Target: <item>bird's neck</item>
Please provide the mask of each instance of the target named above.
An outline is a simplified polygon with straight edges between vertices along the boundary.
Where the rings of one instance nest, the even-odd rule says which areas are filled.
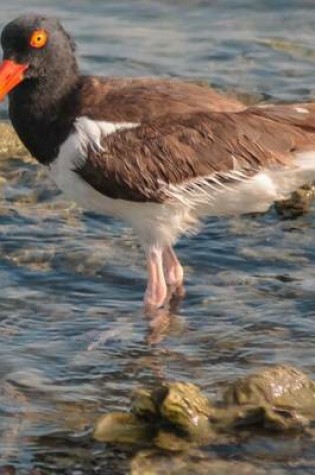
[[[58,155],[60,146],[65,140],[70,132],[79,109],[81,81],[79,75],[75,73],[71,75],[61,75],[56,81],[50,78],[40,79],[30,79],[25,81],[10,94],[9,101],[9,112],[12,123],[19,137],[31,154],[40,162],[46,165],[52,162]]]

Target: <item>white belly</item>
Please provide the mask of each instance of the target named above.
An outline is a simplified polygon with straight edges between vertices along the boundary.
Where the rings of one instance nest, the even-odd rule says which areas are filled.
[[[299,174],[293,171],[285,173],[260,173],[251,179],[237,185],[229,190],[223,190],[212,195],[210,202],[193,206],[186,206],[180,202],[174,202],[170,204],[141,203],[109,198],[99,193],[84,181],[73,171],[66,172],[57,165],[51,169],[51,177],[68,198],[77,203],[85,209],[109,215],[124,220],[136,231],[145,246],[154,244],[169,245],[173,244],[181,233],[193,232],[198,226],[199,218],[205,216],[227,216],[266,211],[274,201],[286,198],[290,193],[300,186],[310,181],[311,177],[315,182],[315,169],[312,175],[303,173]]]

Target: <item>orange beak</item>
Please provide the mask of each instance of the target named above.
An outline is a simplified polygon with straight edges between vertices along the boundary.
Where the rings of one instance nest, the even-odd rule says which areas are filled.
[[[28,67],[28,65],[20,64],[16,63],[11,60],[4,60],[0,66],[0,101],[2,101],[7,94],[21,82],[24,78],[24,72]]]

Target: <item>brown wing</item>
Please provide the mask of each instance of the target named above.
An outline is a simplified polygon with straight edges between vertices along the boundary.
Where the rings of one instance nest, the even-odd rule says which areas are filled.
[[[191,83],[177,80],[165,79],[135,78],[136,79],[112,78],[107,79],[94,77],[83,77],[81,93],[82,102],[78,115],[85,116],[95,120],[104,120],[112,122],[141,122],[145,120],[151,120],[172,113],[188,113],[200,111],[235,111],[244,109],[244,105],[234,98],[224,95],[205,85]]]
[[[296,103],[294,104],[280,104],[251,107],[251,113],[259,117],[271,120],[276,123],[291,125],[301,130],[299,131],[314,133],[315,131],[315,103]],[[309,136],[305,136],[307,141]]]
[[[236,114],[203,113],[171,116],[146,123],[136,128],[121,131],[105,137],[101,143],[103,150],[97,153],[90,148],[86,162],[76,168],[76,172],[94,188],[101,193],[112,198],[143,202],[162,202],[167,199],[163,184],[182,185],[206,176],[210,178],[217,174],[223,179],[236,169],[249,176],[260,169],[289,164],[293,156],[293,151],[315,147],[315,133],[304,128],[300,122],[291,124],[289,119],[282,123],[277,116],[276,108],[272,109],[251,108]]]

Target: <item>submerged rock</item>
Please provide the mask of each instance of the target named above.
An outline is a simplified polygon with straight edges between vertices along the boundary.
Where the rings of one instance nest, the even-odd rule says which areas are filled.
[[[143,450],[138,452],[131,462],[131,475],[163,475],[167,474],[178,475],[228,475],[232,474],[243,475],[267,475],[268,472],[250,463],[236,460],[223,460],[213,456],[208,456],[200,451],[194,450],[189,453],[171,455],[164,452],[153,449],[154,450]],[[272,472],[276,475],[278,475],[278,472]]]
[[[152,439],[155,433],[153,428],[137,419],[134,415],[122,412],[114,412],[102,416],[97,422],[92,435],[95,440],[103,442],[137,444],[143,443],[142,444],[146,443]]]
[[[188,440],[182,436],[177,435],[171,432],[161,429],[158,433],[153,442],[154,446],[167,451],[174,452],[179,452],[186,451],[190,449],[196,445],[196,441]]]

